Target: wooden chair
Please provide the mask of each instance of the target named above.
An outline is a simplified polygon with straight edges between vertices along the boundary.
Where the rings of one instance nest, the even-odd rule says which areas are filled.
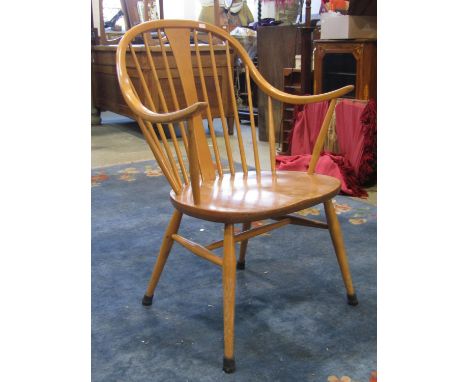
[[[290,95],[270,86],[257,70],[240,43],[223,30],[211,24],[185,20],[163,20],[147,22],[136,26],[124,35],[117,49],[117,67],[119,83],[125,100],[137,117],[137,121],[160,167],[171,187],[170,199],[175,209],[165,233],[158,257],[142,303],[147,306],[152,304],[153,295],[174,241],[180,244],[198,256],[222,268],[224,306],[224,355],[223,370],[228,373],[234,372],[234,328],[236,269],[244,269],[248,239],[288,224],[316,227],[329,230],[345,285],[349,304],[356,305],[357,301],[351,278],[341,231],[331,199],[340,191],[340,182],[335,178],[314,173],[337,99],[353,89],[349,86],[324,94],[309,96]],[[272,111],[272,99],[293,104],[303,104],[328,100],[330,105],[313,151],[308,172],[285,172],[275,170],[275,138]],[[246,149],[243,143],[234,90],[232,65],[234,53],[244,61],[245,66],[255,169],[250,172],[246,160]],[[269,143],[270,167],[261,169],[252,107],[250,76],[268,97]],[[201,245],[179,235],[178,230],[183,214],[224,224],[224,239],[207,245]],[[214,52],[215,48],[224,50],[229,73],[229,102],[234,111],[238,147],[240,155],[240,164],[235,164],[224,111]],[[211,108],[216,106],[220,109],[228,169],[224,169],[213,125]],[[324,204],[327,222],[314,221],[290,214],[320,203]],[[184,99],[178,99],[174,89],[173,73],[168,69],[170,61],[175,61],[184,90]],[[218,105],[209,105],[206,86],[215,86]],[[155,82],[159,94],[150,94],[144,72]],[[251,222],[269,218],[276,222],[251,229]],[[162,62],[153,62],[151,49],[161,49]],[[203,123],[207,118],[212,144],[210,148]],[[131,44],[138,35],[146,42],[142,48]],[[201,54],[209,55],[211,65],[203,67]],[[146,57],[138,59],[135,49],[146,50]],[[174,125],[179,128],[183,144],[179,146]],[[240,254],[236,264],[235,242],[240,242]],[[216,256],[211,250],[223,247],[223,257]],[[205,79],[208,72],[212,75],[214,83],[206,84]],[[242,232],[235,234],[233,226],[242,223]],[[202,41],[207,41],[209,49],[201,50]],[[161,42],[154,46],[154,36],[159,36]],[[172,140],[174,151],[168,141],[166,131]],[[188,171],[184,158],[184,151],[188,158]],[[194,74],[198,74],[200,79],[197,85]],[[171,91],[163,92],[162,84]],[[236,173],[235,165],[242,169]],[[218,45],[213,44],[215,37]]]

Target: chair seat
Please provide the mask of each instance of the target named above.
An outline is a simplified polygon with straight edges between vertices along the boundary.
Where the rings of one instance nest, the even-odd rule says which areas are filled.
[[[228,223],[236,223],[259,220],[283,215],[301,210],[328,200],[337,194],[340,189],[340,181],[333,177],[317,174],[310,175],[304,172],[286,171],[278,171],[275,178],[269,171],[261,173],[261,177],[257,177],[256,172],[249,172],[247,176],[242,173],[237,173],[233,176],[229,174],[211,181],[202,183],[200,189],[200,203],[195,205],[193,200],[191,186],[185,185],[178,196],[171,190],[171,200],[175,208],[187,215],[206,220]]]

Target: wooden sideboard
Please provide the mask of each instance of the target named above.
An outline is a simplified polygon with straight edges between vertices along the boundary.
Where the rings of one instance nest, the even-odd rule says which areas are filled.
[[[356,39],[354,40],[314,40],[314,94],[330,91],[350,84],[355,85],[355,90],[346,97],[365,100],[372,99],[377,99],[377,40],[373,39]]]
[[[117,45],[94,45],[92,49],[92,86],[94,107],[101,111],[108,111],[134,118],[133,114],[124,100],[118,83],[116,71],[116,53]],[[225,47],[214,47],[216,64],[221,91],[223,107],[227,118],[229,128],[232,132],[233,122],[233,113],[228,92],[228,70]],[[210,59],[210,52],[207,46],[200,45],[201,60],[212,114],[214,118],[221,116],[217,99],[214,81],[214,75]],[[171,95],[167,73],[163,66],[161,48],[153,45],[151,52],[166,98],[167,105],[170,110],[175,110]],[[160,102],[145,51],[143,46],[135,46],[136,53],[140,60],[145,80],[153,96],[153,100],[157,108]],[[181,108],[187,107],[182,91],[182,86],[175,62],[169,47],[167,52],[170,70],[173,78],[178,101]],[[132,66],[133,60],[129,51],[127,58],[129,65],[129,73],[138,92],[141,85],[136,68]],[[199,93],[199,100],[203,99],[198,71],[195,70],[195,79]],[[196,57],[194,49],[192,56],[195,68],[197,67]],[[233,68],[233,61],[230,67]]]

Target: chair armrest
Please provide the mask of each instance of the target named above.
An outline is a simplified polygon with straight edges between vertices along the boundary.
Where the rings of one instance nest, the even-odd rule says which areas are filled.
[[[153,123],[171,123],[189,119],[192,116],[201,112],[206,109],[208,104],[205,102],[197,102],[183,109],[177,111],[164,113],[156,113],[148,109],[140,103],[136,105],[135,109],[131,108],[136,114],[145,120],[149,121]]]
[[[126,86],[125,79],[121,85],[122,93],[130,108],[136,115],[144,120],[154,123],[172,123],[188,119],[194,115],[199,113],[206,109],[208,105],[206,102],[197,102],[183,109],[177,111],[164,113],[157,113],[152,111],[143,105],[130,87],[130,85]]]
[[[126,102],[132,111],[138,117],[153,123],[170,123],[188,119],[194,115],[204,110],[209,105],[205,102],[197,102],[184,109],[172,112],[162,113],[157,113],[152,111],[143,105],[139,98],[135,93],[133,86],[129,78],[125,62],[125,57],[128,43],[131,38],[126,34],[119,44],[116,53],[117,63],[116,67],[118,80],[122,94]]]
[[[272,97],[272,98],[285,103],[296,105],[300,105],[317,102],[326,101],[333,99],[336,99],[350,92],[354,89],[354,85],[348,85],[330,92],[323,93],[315,95],[295,95],[284,92],[274,87],[264,80],[266,83],[264,87],[260,86],[265,92],[267,94]]]

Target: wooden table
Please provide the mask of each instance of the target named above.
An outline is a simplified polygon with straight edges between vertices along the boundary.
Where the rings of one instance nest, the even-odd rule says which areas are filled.
[[[94,45],[92,49],[92,77],[93,103],[98,112],[103,111],[108,111],[134,118],[133,114],[122,97],[116,74],[116,53],[117,45]],[[228,71],[225,47],[215,45],[214,49],[224,108],[227,117],[229,130],[232,131],[233,123],[233,113],[228,94]],[[213,117],[216,118],[220,116],[210,59],[210,55],[208,47],[204,45],[200,45],[201,60]],[[151,53],[154,58],[156,69],[161,82],[169,110],[174,110],[167,74],[163,68],[161,48],[154,45],[151,49]],[[156,106],[160,103],[152,76],[150,66],[147,60],[146,53],[143,47],[135,46],[136,54],[141,56],[142,70]],[[178,100],[182,109],[187,106],[183,94],[179,75],[170,48],[166,50]],[[138,91],[141,86],[136,70],[131,64],[133,60],[129,52],[127,58],[129,64],[129,73]],[[195,69],[195,78],[199,92],[199,99],[203,100],[198,74]],[[197,68],[195,50],[193,50],[192,59]],[[234,67],[232,61],[230,67]]]

